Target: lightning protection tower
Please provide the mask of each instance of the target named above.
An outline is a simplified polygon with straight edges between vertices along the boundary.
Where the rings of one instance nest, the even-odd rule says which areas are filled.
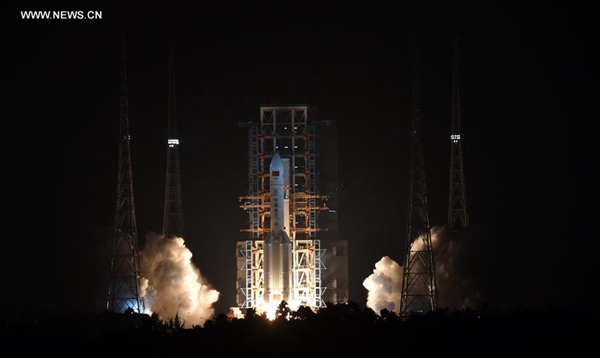
[[[183,210],[178,145],[179,147],[179,141],[177,133],[176,96],[175,75],[173,55],[173,46],[171,43],[169,55],[169,70],[168,115],[167,119],[168,125],[166,179],[164,210],[163,227],[163,234],[167,236],[176,237],[181,237],[185,236],[184,229]]]
[[[452,114],[451,118],[452,122],[450,140],[451,150],[450,167],[449,190],[449,200],[448,219],[447,226],[453,233],[467,228],[469,224],[466,195],[465,180],[463,164],[463,153],[460,129],[461,124],[460,111],[459,82],[459,41],[458,36],[455,36],[453,42],[453,74],[452,97]]]
[[[112,247],[107,306],[107,310],[118,312],[123,312],[127,310],[131,310],[141,314],[145,309],[143,298],[140,295],[140,281],[141,277],[138,250],[138,240],[134,200],[129,128],[126,68],[126,41],[124,35],[121,39],[120,66],[120,120],[117,187],[113,243]]]
[[[400,311],[400,316],[405,318],[414,313],[424,313],[437,310],[437,294],[429,216],[427,198],[424,152],[420,137],[421,127],[421,113],[419,99],[420,94],[419,87],[418,56],[416,49],[413,65],[412,116],[410,169],[409,186],[409,199],[407,229],[407,237],[401,294]]]

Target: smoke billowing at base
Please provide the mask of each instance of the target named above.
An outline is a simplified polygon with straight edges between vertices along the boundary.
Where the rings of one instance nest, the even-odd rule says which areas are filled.
[[[399,312],[400,299],[403,273],[402,268],[399,264],[387,256],[384,256],[380,261],[376,263],[372,274],[363,281],[363,286],[368,290],[367,307],[371,308],[379,315],[382,309],[386,309],[391,312]]]
[[[191,260],[192,254],[189,249],[185,246],[183,238],[177,237],[170,238],[154,233],[148,233],[146,237],[145,247],[140,252],[140,264],[143,277],[142,288],[142,295],[145,300],[146,308],[163,319],[167,320],[177,316],[185,322],[185,327],[202,326],[215,315],[213,304],[219,299],[219,292],[209,287],[197,268]]]
[[[481,304],[481,289],[476,275],[483,272],[473,267],[475,252],[473,252],[476,245],[474,237],[470,236],[459,238],[452,238],[443,226],[436,226],[431,229],[431,236],[432,240],[438,297],[438,307],[451,309],[476,308]],[[363,281],[363,286],[368,290],[367,307],[372,308],[378,315],[383,308],[393,312],[399,313],[403,273],[403,267],[388,256],[384,256],[380,261],[376,263],[372,274]],[[418,248],[423,245],[423,241],[419,239],[414,244]]]
[[[431,231],[438,296],[438,307],[454,309],[471,308],[478,308],[482,303],[481,292],[483,288],[478,277],[485,274],[481,267],[476,267],[480,257],[485,254],[483,250],[479,249],[474,236],[466,236],[458,238],[452,238],[449,232],[442,226],[434,226]]]

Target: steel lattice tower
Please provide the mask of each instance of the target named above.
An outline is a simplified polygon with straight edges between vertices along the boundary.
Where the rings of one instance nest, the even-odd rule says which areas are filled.
[[[141,314],[145,309],[144,301],[140,296],[140,280],[141,276],[138,252],[138,240],[134,200],[129,127],[127,90],[126,59],[126,40],[123,36],[121,40],[120,63],[120,120],[117,187],[113,243],[111,257],[110,273],[107,304],[107,310],[119,312],[130,310]]]
[[[429,216],[427,198],[424,151],[421,139],[421,120],[418,60],[418,54],[416,50],[413,65],[412,115],[410,170],[409,183],[409,194],[406,249],[403,273],[400,308],[400,317],[408,317],[412,312],[419,313],[437,310],[437,294]]]
[[[453,42],[453,76],[452,99],[452,105],[451,148],[450,169],[449,192],[448,226],[451,231],[459,231],[468,227],[469,223],[467,209],[465,181],[463,162],[463,153],[460,129],[461,120],[460,115],[459,76],[459,43],[458,36],[455,36]]]
[[[163,235],[181,237],[185,236],[184,227],[180,170],[178,146],[179,142],[177,131],[176,98],[175,73],[173,59],[173,46],[171,46],[171,50],[169,54],[169,81],[168,104],[168,127],[167,150],[166,181],[163,226]]]

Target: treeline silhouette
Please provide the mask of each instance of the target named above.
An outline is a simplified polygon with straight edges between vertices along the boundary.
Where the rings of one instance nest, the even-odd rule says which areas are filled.
[[[596,356],[598,348],[598,316],[569,312],[552,307],[539,310],[517,307],[513,309],[495,309],[486,304],[480,309],[442,309],[424,314],[416,314],[402,320],[397,314],[384,309],[378,313],[369,308],[362,308],[354,302],[343,304],[329,304],[315,313],[306,306],[293,311],[282,301],[276,319],[270,320],[252,310],[248,310],[244,319],[237,319],[221,313],[201,326],[187,327],[179,315],[163,320],[157,315],[105,312],[28,312],[4,317],[2,335],[5,350],[14,347],[19,354],[56,352],[83,356],[137,354],[148,356],[171,356],[175,354],[222,355],[241,354],[260,357],[336,356],[344,354],[367,356],[395,354],[400,355],[438,356],[449,354],[462,357],[569,357]]]

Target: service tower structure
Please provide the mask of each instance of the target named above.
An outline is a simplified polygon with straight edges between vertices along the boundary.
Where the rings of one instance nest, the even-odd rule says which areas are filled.
[[[281,106],[265,105],[260,107],[260,121],[239,122],[240,127],[248,129],[248,193],[240,198],[240,206],[248,215],[248,227],[240,230],[250,235],[246,241],[237,241],[236,250],[237,263],[236,304],[243,310],[252,308],[265,313],[280,305],[284,300],[292,309],[302,306],[316,309],[325,305],[332,296],[325,295],[328,289],[323,282],[345,282],[333,289],[336,300],[347,299],[347,289],[343,289],[347,281],[347,248],[344,240],[332,240],[326,246],[321,238],[330,229],[320,225],[320,217],[330,216],[326,222],[337,223],[337,212],[328,205],[329,196],[319,193],[319,168],[318,161],[320,144],[319,129],[334,126],[333,121],[319,121],[317,109],[306,105],[289,105]],[[337,268],[345,265],[346,270],[339,270],[335,278],[326,277],[327,263],[324,258],[327,251],[340,252],[338,256],[331,256],[331,261]]]

